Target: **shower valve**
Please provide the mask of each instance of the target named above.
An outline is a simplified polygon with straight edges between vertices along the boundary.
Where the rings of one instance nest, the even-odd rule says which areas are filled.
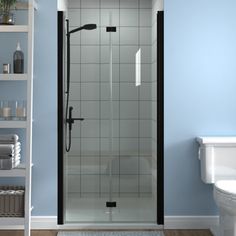
[[[79,120],[77,121],[82,121],[85,119],[83,118],[72,118],[72,113],[73,107],[69,107],[69,117],[70,118],[66,119],[66,121],[69,125],[69,129],[71,132],[72,128],[72,124],[76,121]]]

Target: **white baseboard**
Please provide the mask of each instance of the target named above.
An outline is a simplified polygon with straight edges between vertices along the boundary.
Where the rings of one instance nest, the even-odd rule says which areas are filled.
[[[163,226],[158,226],[154,224],[96,224],[73,224],[57,225],[57,216],[33,216],[32,219],[31,228],[35,230],[44,230],[48,229],[52,230],[87,229],[163,229]],[[165,216],[165,223],[164,228],[167,229],[210,229],[214,232],[214,228],[218,225],[218,216]],[[0,226],[0,230],[7,229],[15,230],[24,228],[21,226],[10,226]]]

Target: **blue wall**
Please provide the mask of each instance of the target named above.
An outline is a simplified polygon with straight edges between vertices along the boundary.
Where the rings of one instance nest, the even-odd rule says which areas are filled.
[[[34,112],[33,135],[33,158],[34,166],[33,170],[32,199],[34,207],[33,215],[57,215],[57,0],[39,0],[39,9],[35,16],[35,62],[34,97]]]
[[[224,1],[216,0],[183,0],[175,1],[169,0],[165,0],[165,211],[166,215],[213,215],[217,213],[212,194],[212,186],[202,183],[200,177],[200,172],[199,161],[197,157],[197,146],[194,140],[197,135],[236,135],[236,14],[235,16],[236,2],[233,0]]]
[[[217,213],[212,194],[212,186],[207,186],[200,181],[199,162],[197,158],[197,146],[193,138],[199,135],[236,135],[236,17],[235,13],[236,2],[232,0],[225,2],[218,0],[181,0],[177,1],[165,0],[165,215],[209,215]],[[56,0],[39,0],[40,9],[36,14],[35,51],[34,107],[33,146],[33,161],[35,165],[33,169],[33,203],[34,207],[33,215],[57,215],[57,150],[56,146],[57,136],[57,108],[56,104],[57,80],[57,43]]]

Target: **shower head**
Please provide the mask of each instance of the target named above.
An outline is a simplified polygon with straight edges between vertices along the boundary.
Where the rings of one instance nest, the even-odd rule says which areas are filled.
[[[97,28],[97,25],[95,24],[87,24],[85,25],[70,31],[70,32],[67,33],[70,34],[83,30],[93,30]]]

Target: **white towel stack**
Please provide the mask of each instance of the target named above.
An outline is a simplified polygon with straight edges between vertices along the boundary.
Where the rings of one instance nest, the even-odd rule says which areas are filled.
[[[20,152],[21,150],[21,142],[20,144],[18,135],[14,134],[10,135],[0,135],[0,169],[11,169],[16,167],[20,164],[21,156]]]

